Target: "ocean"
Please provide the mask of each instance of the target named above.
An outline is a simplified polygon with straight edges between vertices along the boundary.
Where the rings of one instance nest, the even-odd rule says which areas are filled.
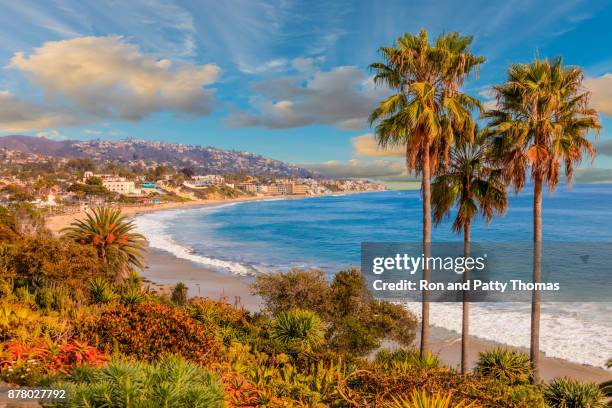
[[[351,266],[360,267],[360,242],[418,242],[421,238],[421,204],[419,191],[409,190],[294,199],[279,199],[223,204],[216,206],[163,211],[140,215],[135,220],[138,230],[146,236],[151,246],[207,267],[238,275],[251,275],[292,268],[321,268],[331,276],[334,272]],[[541,349],[548,356],[600,367],[612,356],[612,292],[609,302],[544,303],[542,308]],[[553,194],[544,194],[543,235],[545,242],[612,243],[612,185],[576,185],[570,190],[561,185]],[[529,346],[529,303],[473,303],[471,310],[471,335],[519,347]],[[478,219],[472,227],[472,241],[477,242],[510,242],[527,243],[532,240],[532,194],[527,186],[518,196],[511,195],[507,214],[495,218],[489,225]],[[431,307],[431,324],[459,332],[461,321],[461,306],[457,303],[434,303]],[[462,237],[451,232],[452,218],[432,230],[432,242],[461,241]],[[407,301],[406,306],[418,314],[421,305]]]

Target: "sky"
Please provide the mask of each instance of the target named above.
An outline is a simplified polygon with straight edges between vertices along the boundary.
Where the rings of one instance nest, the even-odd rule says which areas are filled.
[[[592,93],[592,106],[599,111],[604,128],[597,143],[599,153],[594,162],[585,161],[577,174],[577,181],[612,181],[612,107],[612,1],[519,0],[510,2],[472,1],[282,1],[232,0],[222,1],[90,0],[23,1],[0,0],[0,135],[21,134],[57,139],[147,139],[248,151],[310,168],[330,175],[364,177],[389,181],[405,179],[400,152],[377,151],[366,117],[387,91],[373,85],[368,65],[379,60],[378,47],[391,44],[404,32],[415,33],[425,27],[432,37],[451,30],[474,36],[472,51],[487,58],[478,76],[467,81],[465,91],[486,101],[491,98],[490,86],[503,82],[508,64],[561,55],[566,63],[584,68],[586,86]]]

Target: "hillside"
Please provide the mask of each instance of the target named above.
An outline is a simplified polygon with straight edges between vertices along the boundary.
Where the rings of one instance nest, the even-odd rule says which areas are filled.
[[[106,141],[102,140],[82,141],[71,140],[63,141],[54,141],[46,138],[16,135],[0,137],[0,148],[55,157],[70,158],[87,157],[97,162],[114,162],[131,165],[143,164],[148,166],[155,165],[162,165],[180,167],[192,167],[199,173],[221,174],[242,172],[257,176],[300,177],[311,177],[315,175],[309,170],[247,152],[240,152],[207,147],[140,140]]]

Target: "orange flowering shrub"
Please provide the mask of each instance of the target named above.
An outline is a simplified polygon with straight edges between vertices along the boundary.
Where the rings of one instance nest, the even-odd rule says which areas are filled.
[[[114,305],[107,308],[98,316],[88,316],[80,320],[76,325],[77,338],[89,339],[103,349],[109,351],[117,351],[140,360],[150,361],[169,354],[175,354],[197,363],[206,364],[217,362],[221,359],[222,344],[210,327],[206,329],[183,311],[156,303],[147,303],[128,306]]]
[[[43,340],[38,340],[28,344],[18,341],[0,343],[0,378],[10,382],[23,383],[28,383],[39,375],[50,374],[68,374],[78,365],[85,364],[97,366],[104,364],[108,359],[108,355],[91,346],[84,342],[72,340],[59,343]]]

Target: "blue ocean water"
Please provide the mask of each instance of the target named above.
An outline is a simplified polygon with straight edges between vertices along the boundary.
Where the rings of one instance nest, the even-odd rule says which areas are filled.
[[[279,200],[233,203],[212,207],[193,208],[153,213],[138,217],[136,221],[139,228],[148,238],[152,246],[204,265],[237,274],[263,273],[295,267],[318,267],[330,273],[360,263],[360,244],[364,241],[387,242],[415,242],[421,240],[421,203],[419,190],[412,190]],[[576,185],[570,190],[560,185],[556,192],[544,196],[543,233],[545,242],[612,242],[612,185]],[[556,337],[549,341],[543,338],[543,350],[550,355],[598,366],[612,356],[612,308],[607,303],[586,303],[579,305],[558,304],[549,308],[549,320],[543,319],[543,331],[552,335],[562,329],[570,336],[572,330],[580,330],[580,344],[570,337]],[[497,217],[488,225],[479,219],[472,226],[472,240],[476,242],[530,242],[532,238],[532,194],[527,186],[518,196],[511,195],[508,213]],[[474,314],[481,317],[481,323],[474,319],[472,332],[485,338],[519,346],[528,344],[528,305],[523,304],[512,307],[503,304],[491,305],[477,305]],[[437,306],[439,317],[433,311],[432,322],[457,331],[454,305]],[[452,217],[432,230],[432,242],[461,241],[461,237],[451,232]],[[587,340],[596,342],[595,351],[584,350],[583,343]],[[502,310],[505,317],[504,323],[494,328]],[[514,312],[516,319],[514,326],[506,325]],[[516,327],[515,333],[507,334],[507,327]]]

